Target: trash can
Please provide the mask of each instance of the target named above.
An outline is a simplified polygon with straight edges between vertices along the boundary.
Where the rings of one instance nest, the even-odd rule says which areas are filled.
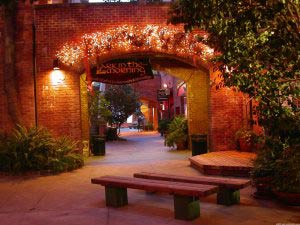
[[[207,135],[205,134],[194,134],[192,135],[191,136],[192,152],[192,156],[204,154],[208,152],[207,143]]]
[[[96,137],[96,135],[92,137],[92,151],[93,155],[98,156],[104,156],[105,154],[105,137],[104,137],[97,135]]]

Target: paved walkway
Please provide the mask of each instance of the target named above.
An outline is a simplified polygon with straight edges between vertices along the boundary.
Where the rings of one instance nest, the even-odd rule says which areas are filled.
[[[129,205],[125,207],[115,209],[105,207],[104,187],[90,184],[90,178],[107,174],[129,176],[138,171],[147,171],[200,176],[201,174],[189,166],[187,158],[191,155],[189,151],[175,151],[163,146],[163,141],[156,133],[137,133],[133,131],[122,135],[129,140],[121,142],[111,142],[107,144],[107,153],[105,157],[97,157],[89,159],[85,167],[75,171],[54,176],[8,177],[0,177],[0,225],[59,225],[63,224],[70,225],[155,225],[178,224],[232,225],[236,224],[251,225],[286,223],[300,223],[300,207],[286,207],[274,201],[264,201],[256,200],[251,197],[252,189],[248,188],[242,191],[240,205],[228,207],[215,204],[216,195],[201,199],[201,217],[191,222],[180,221],[173,218],[173,201],[172,196],[161,194],[150,195],[140,190],[128,189]]]

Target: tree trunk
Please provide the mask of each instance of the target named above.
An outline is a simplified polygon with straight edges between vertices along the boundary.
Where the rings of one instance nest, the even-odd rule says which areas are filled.
[[[122,123],[118,123],[118,137],[120,134],[120,130]]]
[[[22,124],[23,120],[20,110],[20,104],[18,96],[17,88],[16,71],[15,63],[16,59],[15,47],[16,39],[16,22],[17,6],[17,1],[12,0],[3,6],[4,8],[4,38],[5,44],[4,42],[5,47],[4,66],[4,90],[7,98],[8,112],[11,119],[15,126],[17,124]]]

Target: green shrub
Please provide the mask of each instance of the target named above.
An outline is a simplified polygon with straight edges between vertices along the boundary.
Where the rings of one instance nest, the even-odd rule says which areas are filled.
[[[55,173],[72,170],[83,166],[82,154],[76,153],[76,143],[68,138],[64,137],[56,139],[44,128],[37,128],[33,127],[28,129],[22,126],[18,126],[13,132],[11,136],[5,138],[1,135],[0,140],[0,170],[11,173],[20,173],[28,171],[47,171]]]
[[[284,121],[278,121],[282,124],[281,129],[275,132],[280,135],[274,136],[267,136],[263,147],[258,152],[257,158],[254,161],[254,167],[252,173],[252,178],[255,184],[260,178],[266,177],[270,179],[270,184],[272,188],[277,191],[293,193],[300,193],[300,114],[298,113],[289,118],[284,118]]]
[[[187,142],[188,138],[188,127],[186,118],[182,116],[177,116],[171,121],[168,127],[167,134],[167,135],[165,138],[165,144],[169,147],[174,147],[176,143],[182,142],[183,143]]]
[[[167,132],[169,124],[170,124],[170,120],[168,119],[163,119],[162,121],[161,119],[158,123],[158,131],[163,135]]]
[[[144,126],[144,130],[147,131],[153,131],[154,130],[154,126],[153,123],[152,123],[148,121],[146,125]]]
[[[296,146],[290,147],[284,149],[280,158],[275,161],[274,168],[276,172],[275,174],[274,172],[273,183],[274,189],[278,191],[292,193],[300,193],[300,145]]]

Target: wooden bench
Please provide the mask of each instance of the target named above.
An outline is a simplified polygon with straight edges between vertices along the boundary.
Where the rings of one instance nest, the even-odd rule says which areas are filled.
[[[199,217],[200,215],[199,197],[203,197],[217,192],[219,187],[211,185],[195,184],[190,184],[179,182],[175,182],[158,180],[154,180],[135,178],[130,177],[108,176],[102,176],[104,177],[95,178],[91,179],[91,183],[95,184],[99,184],[105,186],[106,206],[119,207],[123,206],[128,204],[127,189],[128,188],[144,190],[150,192],[156,191],[161,192],[168,193],[174,195],[174,211],[176,219],[191,220]]]
[[[139,178],[155,180],[167,181],[176,182],[181,182],[193,184],[198,184],[215,185],[219,187],[219,190],[217,196],[217,204],[225,205],[229,206],[234,204],[238,204],[240,201],[240,192],[239,190],[248,186],[251,184],[250,180],[238,179],[223,178],[207,177],[194,177],[174,175],[156,173],[142,172],[140,173],[135,173],[133,177]]]

